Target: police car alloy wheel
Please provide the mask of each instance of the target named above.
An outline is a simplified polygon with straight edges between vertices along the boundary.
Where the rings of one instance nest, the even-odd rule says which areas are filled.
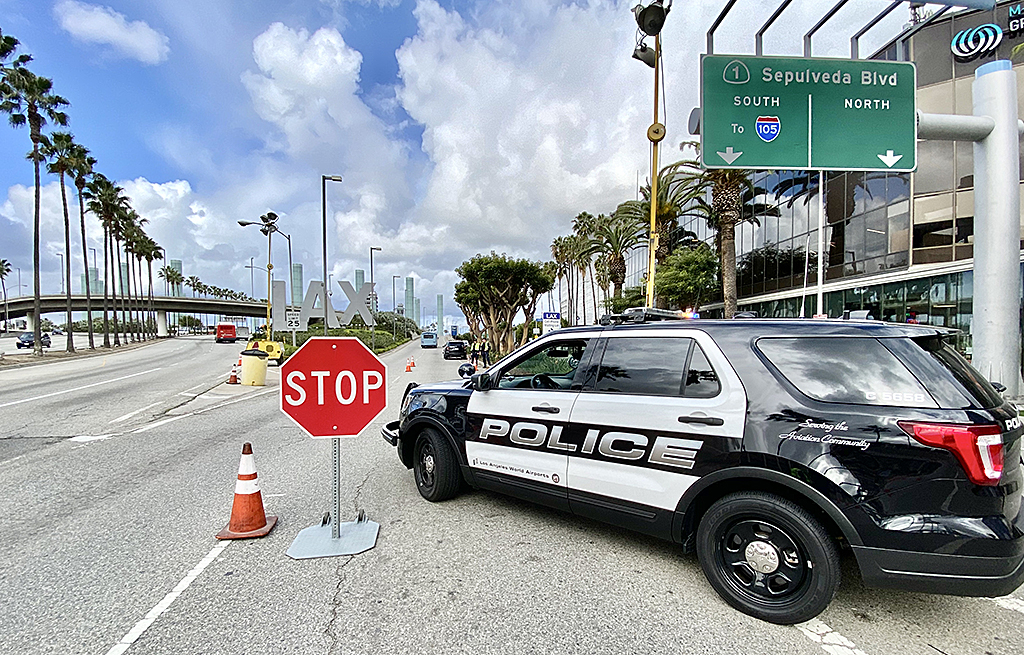
[[[697,539],[698,558],[709,582],[731,606],[763,620],[780,624],[798,623],[815,617],[828,606],[838,589],[840,581],[839,556],[834,542],[818,521],[801,507],[774,494],[758,492],[745,492],[728,495],[713,504],[698,526]]]
[[[457,459],[444,437],[434,429],[426,428],[417,437],[414,448],[414,474],[419,492],[428,501],[437,502],[449,499],[457,495],[461,485],[461,475]]]

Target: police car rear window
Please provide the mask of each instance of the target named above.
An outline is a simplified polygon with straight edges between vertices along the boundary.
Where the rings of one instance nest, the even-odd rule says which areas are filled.
[[[610,393],[663,396],[682,396],[704,398],[717,396],[720,390],[720,385],[717,375],[698,345],[690,338],[678,338],[625,337],[608,339],[598,371],[594,391]]]
[[[900,360],[876,339],[856,337],[849,338],[806,337],[802,338],[762,338],[757,341],[757,347],[790,383],[803,393],[813,399],[826,402],[928,408],[938,407],[935,400]]]

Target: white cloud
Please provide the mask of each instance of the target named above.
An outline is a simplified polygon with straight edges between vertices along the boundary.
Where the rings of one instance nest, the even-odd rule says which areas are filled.
[[[159,64],[167,59],[170,51],[168,38],[142,20],[129,22],[125,16],[109,7],[88,4],[77,0],[62,0],[54,6],[54,14],[61,27],[74,38],[85,43],[108,45],[123,56],[135,59],[147,65]]]

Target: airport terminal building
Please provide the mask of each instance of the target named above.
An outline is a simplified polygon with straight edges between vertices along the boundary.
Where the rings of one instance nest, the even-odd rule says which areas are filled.
[[[959,347],[970,355],[973,287],[973,146],[972,142],[919,141],[916,173],[858,172],[826,172],[825,181],[824,311],[831,317],[841,316],[845,310],[866,310],[872,317],[888,321],[925,323],[963,329]],[[754,172],[754,185],[763,191],[756,203],[776,208],[736,227],[738,307],[765,317],[794,317],[815,314],[818,273],[818,172]],[[972,114],[971,88],[976,68],[995,59],[1012,60],[1017,79],[1019,116],[1024,115],[1024,2],[1000,2],[994,10],[946,11],[910,27],[875,54],[873,58],[917,62],[917,108],[927,114]],[[950,46],[958,33],[984,25],[997,26],[1001,35],[998,45],[968,58],[955,56]],[[713,238],[701,218],[682,219],[679,228],[711,242]],[[631,286],[645,273],[646,263],[639,255],[631,258]],[[721,312],[719,303],[702,309],[704,317]]]

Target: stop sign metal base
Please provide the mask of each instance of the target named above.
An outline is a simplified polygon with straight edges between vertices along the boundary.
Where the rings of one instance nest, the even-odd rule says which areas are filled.
[[[363,519],[338,524],[338,538],[332,538],[332,525],[328,522],[301,530],[285,554],[294,559],[306,559],[359,554],[375,547],[380,525],[373,521]]]

